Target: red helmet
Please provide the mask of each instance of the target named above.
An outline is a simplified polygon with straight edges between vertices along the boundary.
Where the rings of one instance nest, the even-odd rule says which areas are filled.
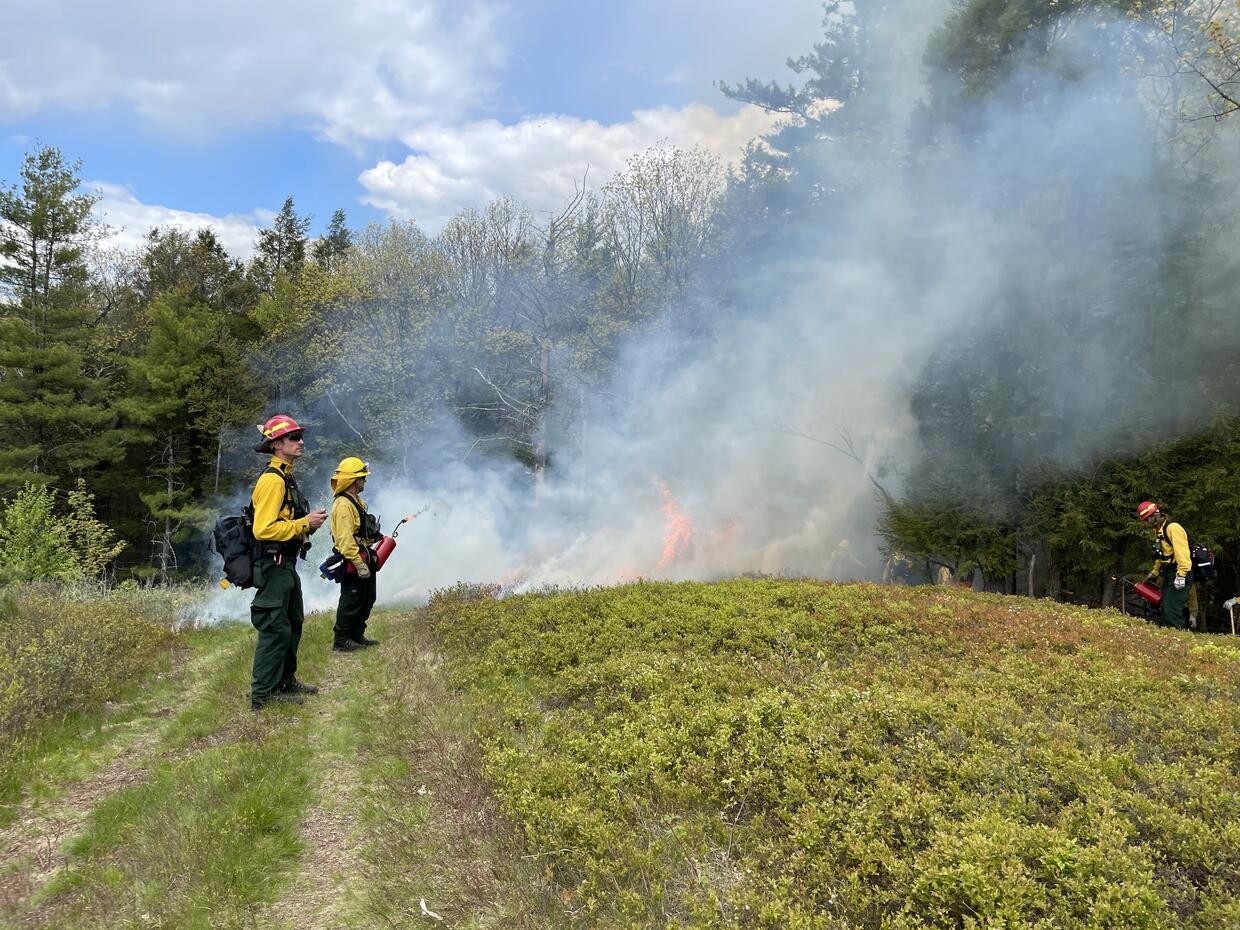
[[[1142,501],[1137,508],[1137,515],[1142,521],[1146,521],[1152,516],[1158,513],[1160,509],[1158,505],[1151,501]]]
[[[294,419],[286,415],[278,414],[268,419],[265,424],[257,426],[263,438],[255,447],[255,451],[262,453],[271,453],[271,442],[294,433],[304,432]]]

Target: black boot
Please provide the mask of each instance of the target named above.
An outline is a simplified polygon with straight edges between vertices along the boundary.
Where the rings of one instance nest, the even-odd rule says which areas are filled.
[[[380,641],[375,639],[369,638],[363,635],[356,640],[363,646],[367,647],[380,645]]]
[[[305,702],[303,698],[295,694],[283,693],[278,691],[259,699],[252,699],[251,704],[251,709],[257,711],[274,702],[286,703],[296,705],[301,705]]]
[[[339,652],[350,652],[359,650],[365,648],[362,644],[354,640],[344,640],[333,644],[332,649]]]
[[[319,687],[304,683],[295,679],[291,682],[280,686],[278,691],[288,694],[306,694],[310,695],[319,693]]]

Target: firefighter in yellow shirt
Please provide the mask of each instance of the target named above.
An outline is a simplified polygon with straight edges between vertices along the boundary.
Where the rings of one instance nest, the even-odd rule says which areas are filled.
[[[251,705],[256,711],[272,701],[302,704],[302,694],[314,694],[319,689],[296,679],[297,653],[303,627],[304,613],[300,580],[295,566],[312,533],[326,521],[326,510],[311,511],[292,474],[295,461],[305,453],[303,431],[291,417],[278,414],[259,427],[263,437],[255,451],[273,456],[252,490],[251,507],[255,542],[254,575],[256,591],[250,615],[258,634],[252,672]]]
[[[380,541],[379,522],[369,511],[361,495],[369,475],[368,465],[356,457],[347,457],[341,461],[330,482],[334,496],[330,520],[335,551],[353,564],[354,572],[341,575],[341,590],[333,633],[333,650],[347,652],[378,645],[379,641],[365,636],[367,622],[376,599],[377,589],[375,574],[377,568],[371,547]]]
[[[1144,501],[1138,507],[1139,518],[1156,529],[1155,553],[1157,558],[1146,580],[1150,582],[1158,581],[1162,594],[1160,609],[1162,625],[1186,630],[1186,608],[1193,585],[1193,563],[1187,532],[1179,523],[1174,522],[1152,501]]]

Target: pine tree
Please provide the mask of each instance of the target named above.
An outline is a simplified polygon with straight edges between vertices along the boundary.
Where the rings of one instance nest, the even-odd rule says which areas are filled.
[[[314,243],[312,250],[314,261],[329,272],[336,272],[341,261],[353,244],[352,234],[346,224],[346,215],[344,209],[337,209],[333,214],[326,234]]]
[[[229,336],[229,315],[193,300],[188,287],[158,297],[149,309],[149,338],[141,355],[129,360],[128,373],[131,390],[123,405],[128,420],[136,426],[140,473],[135,490],[145,509],[145,522],[151,527],[158,581],[168,581],[180,564],[176,545],[206,519],[205,503],[218,485],[219,436],[225,425],[253,415],[258,396],[240,351]]]
[[[260,231],[255,256],[251,264],[252,276],[261,291],[270,292],[278,276],[283,275],[290,278],[296,278],[305,262],[311,217],[299,215],[295,209],[293,196],[288,196],[269,228]]]
[[[183,228],[153,228],[147,235],[144,249],[140,256],[137,272],[137,285],[142,305],[147,307],[157,296],[185,287],[192,299],[222,310],[244,311],[254,304],[259,296],[246,280],[243,265],[230,257],[212,228],[201,229],[192,235]]]
[[[21,183],[0,191],[0,491],[13,490],[24,482],[53,483],[89,468],[115,452],[98,438],[113,414],[107,401],[107,382],[88,361],[92,324],[94,320],[85,254],[97,227],[90,215],[96,196],[79,193],[79,163],[67,163],[57,148],[44,147],[26,156],[21,172]]]

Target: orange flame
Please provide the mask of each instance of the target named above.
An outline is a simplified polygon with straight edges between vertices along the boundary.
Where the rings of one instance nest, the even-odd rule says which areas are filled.
[[[656,478],[655,482],[663,495],[664,501],[660,508],[666,518],[662,557],[655,570],[661,571],[686,554],[690,546],[694,533],[692,519],[680,506],[672,494],[666,482]]]

